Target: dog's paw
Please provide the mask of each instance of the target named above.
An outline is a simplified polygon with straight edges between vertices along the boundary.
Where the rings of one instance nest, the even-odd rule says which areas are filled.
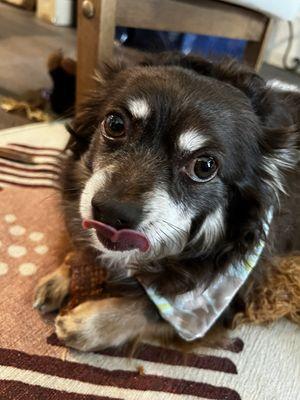
[[[132,306],[126,306],[126,300],[119,298],[110,298],[97,301],[89,301],[82,303],[66,314],[57,316],[55,322],[56,333],[59,339],[64,342],[66,346],[74,348],[83,351],[93,351],[102,349],[108,347],[121,345],[127,340],[137,335],[138,331],[141,328],[140,319],[135,325],[132,321],[136,308],[134,303]]]
[[[57,310],[61,307],[63,301],[67,295],[69,290],[70,278],[70,274],[69,267],[63,266],[41,279],[36,289],[35,294],[34,300],[33,307],[43,314],[46,313]]]
[[[101,326],[98,325],[95,320],[98,316],[90,305],[91,302],[86,302],[76,307],[68,313],[63,315],[58,315],[55,320],[55,328],[56,334],[60,341],[64,342],[65,345],[82,351],[89,351],[103,347],[101,339]]]
[[[117,298],[108,298],[95,301],[87,301],[79,305],[66,314],[57,316],[55,323],[56,333],[59,339],[64,342],[67,346],[83,351],[94,351],[109,347],[115,347],[123,344],[129,340],[133,340],[138,336],[143,335],[149,327],[148,321],[146,315],[144,302],[133,299]],[[155,331],[158,329],[157,324],[150,324]]]

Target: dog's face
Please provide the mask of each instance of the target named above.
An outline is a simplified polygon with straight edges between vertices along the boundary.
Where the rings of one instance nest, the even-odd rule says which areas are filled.
[[[83,233],[89,243],[103,253],[112,263],[120,261],[125,262],[148,261],[184,254],[188,257],[211,254],[224,241],[228,244],[240,231],[238,224],[252,225],[248,220],[253,212],[252,207],[256,208],[257,217],[261,218],[266,210],[266,198],[276,191],[280,185],[279,167],[265,150],[264,135],[261,121],[254,109],[250,98],[238,88],[214,78],[202,75],[181,67],[167,66],[125,68],[102,83],[102,92],[98,100],[91,103],[85,112],[84,122],[78,122],[77,129],[88,137],[88,143],[73,168],[77,179],[72,179],[80,188],[76,202],[80,215],[74,215],[74,223],[80,224],[79,219],[98,221],[119,231],[130,230],[130,245],[126,241],[126,236],[122,245],[111,242],[103,233],[93,229]],[[255,241],[255,235],[248,227],[241,240]],[[140,233],[148,243],[147,249],[140,248]]]

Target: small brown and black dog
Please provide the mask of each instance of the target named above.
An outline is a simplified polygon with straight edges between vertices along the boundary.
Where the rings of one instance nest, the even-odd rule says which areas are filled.
[[[117,65],[105,68],[98,77],[98,88],[81,107],[72,125],[73,142],[70,155],[64,165],[61,179],[66,223],[75,248],[89,249],[96,263],[106,266],[110,274],[110,280],[124,295],[101,300],[85,302],[66,315],[56,317],[56,335],[70,346],[84,351],[119,345],[138,336],[173,332],[173,328],[161,318],[138,280],[143,279],[161,295],[174,296],[187,292],[223,273],[227,266],[245,258],[261,239],[266,239],[266,246],[255,271],[263,268],[265,262],[275,255],[284,254],[300,248],[297,229],[300,225],[299,191],[296,184],[299,178],[300,92],[267,83],[251,70],[231,60],[215,63],[199,57],[169,53],[145,57],[134,65]],[[68,293],[70,274],[65,266],[43,279],[38,288],[35,304],[43,312],[57,310]],[[270,207],[275,211],[268,236],[264,238],[263,222]],[[110,240],[111,235],[119,231],[119,241]]]

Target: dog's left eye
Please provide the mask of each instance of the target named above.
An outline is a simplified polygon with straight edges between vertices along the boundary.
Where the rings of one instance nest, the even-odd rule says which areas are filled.
[[[212,179],[216,176],[218,170],[218,166],[217,162],[213,157],[209,156],[203,156],[192,160],[192,161],[185,169],[185,171],[191,179],[197,182],[207,182]]]
[[[103,120],[104,136],[105,136],[110,139],[118,139],[124,137],[126,132],[126,124],[122,116],[121,116],[117,114],[110,114]]]

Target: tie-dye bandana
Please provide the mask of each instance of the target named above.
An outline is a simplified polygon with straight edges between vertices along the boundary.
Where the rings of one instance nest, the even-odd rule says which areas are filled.
[[[205,290],[200,287],[171,299],[158,295],[153,288],[144,285],[145,290],[152,301],[158,309],[162,317],[174,327],[180,337],[187,341],[191,341],[203,337],[224,311],[240,288],[244,284],[250,273],[256,265],[265,246],[265,242],[261,240],[255,248],[252,254],[248,256],[246,260],[229,266],[227,270],[222,276],[218,276]],[[272,219],[273,210],[269,209],[266,220],[264,224],[265,236],[269,231],[269,226]]]

